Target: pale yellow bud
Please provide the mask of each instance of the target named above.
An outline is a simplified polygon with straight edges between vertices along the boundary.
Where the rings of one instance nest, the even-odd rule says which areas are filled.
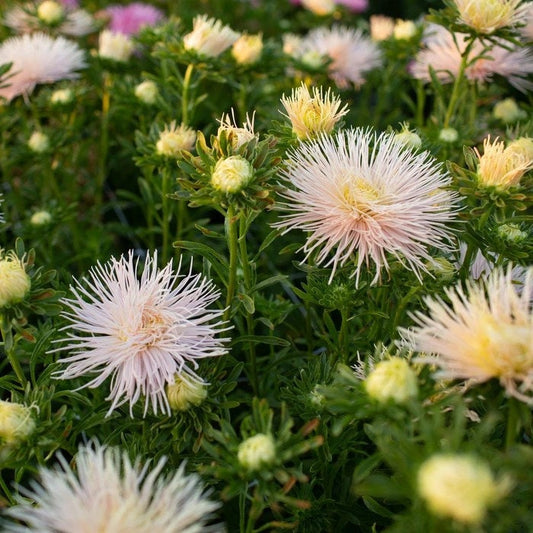
[[[411,39],[415,36],[417,32],[417,28],[415,23],[410,20],[406,20],[398,19],[394,25],[393,34],[395,39],[400,40],[407,40]]]
[[[146,80],[135,87],[134,92],[135,96],[142,102],[148,104],[154,104],[159,93],[158,87],[156,83],[150,80]]]
[[[370,32],[371,38],[375,41],[382,41],[388,39],[393,36],[395,25],[394,19],[390,17],[382,15],[372,15],[370,18]]]
[[[406,360],[398,357],[392,357],[388,359],[377,364],[367,377],[364,383],[365,390],[370,397],[381,403],[385,403],[391,401],[398,403],[405,403],[418,395],[417,376]]]
[[[104,30],[100,33],[99,40],[99,48],[98,55],[103,58],[110,59],[119,62],[124,62],[128,61],[134,49],[134,43],[129,37],[121,33],[108,30]]]
[[[27,439],[31,435],[35,428],[35,421],[32,415],[32,409],[21,404],[0,400],[0,439],[6,443],[10,444]]]
[[[498,236],[507,241],[511,243],[518,243],[524,240],[528,237],[528,233],[524,231],[520,230],[519,226],[515,224],[502,224],[497,228],[497,232]]]
[[[257,62],[261,56],[263,48],[262,34],[252,35],[243,34],[235,42],[232,47],[231,53],[237,63],[242,64],[253,64]]]
[[[51,25],[56,24],[62,20],[64,16],[64,9],[62,5],[57,2],[50,0],[46,0],[40,4],[37,10],[37,15],[40,20],[47,24]]]
[[[49,137],[45,134],[38,131],[34,131],[30,137],[27,143],[28,147],[35,153],[43,153],[49,149],[50,145]]]
[[[403,145],[408,148],[412,148],[417,149],[422,145],[422,141],[419,135],[413,131],[409,130],[409,124],[403,124],[401,132],[395,134],[395,139]]]
[[[231,156],[227,158],[218,160],[211,177],[211,183],[214,188],[225,193],[235,193],[239,191],[249,183],[253,176],[253,168],[249,161],[240,156]]]
[[[26,272],[22,261],[13,253],[9,253],[0,260],[0,308],[20,302],[26,296],[29,291],[31,286],[31,282],[30,278]]]
[[[50,98],[50,102],[53,104],[62,105],[67,104],[73,101],[74,95],[72,89],[60,89],[53,92]]]
[[[291,122],[293,131],[299,139],[313,138],[323,133],[331,133],[337,123],[349,110],[346,105],[341,108],[341,101],[339,97],[332,95],[330,88],[325,94],[321,88],[314,87],[311,95],[307,85],[303,84],[293,91],[290,97],[282,97],[281,102],[287,112],[287,116]]]
[[[454,455],[438,454],[425,461],[420,467],[417,477],[419,495],[426,503],[430,511],[440,517],[451,518],[464,524],[473,525],[479,525],[483,520],[488,509],[495,504],[510,491],[510,483],[508,479],[496,481],[488,465],[477,458],[467,455]]]
[[[433,260],[427,263],[432,272],[439,277],[444,280],[451,280],[454,276],[456,272],[456,269],[453,263],[451,263],[448,259],[441,257],[431,259]]]
[[[302,62],[305,65],[309,68],[317,69],[325,65],[327,61],[327,57],[318,51],[314,50],[311,50],[306,52],[299,58]]]
[[[178,411],[186,411],[192,406],[198,406],[204,401],[207,396],[207,384],[176,376],[174,384],[167,385],[166,390],[168,401],[171,409]]]
[[[443,142],[449,143],[453,143],[457,141],[459,137],[459,135],[456,129],[452,128],[443,128],[439,133],[439,139]]]
[[[509,154],[516,154],[520,158],[531,161],[533,160],[533,139],[528,137],[521,137],[509,142],[505,151]]]
[[[234,150],[238,150],[241,146],[257,137],[257,135],[254,131],[254,117],[250,118],[247,114],[246,120],[242,128],[237,126],[235,118],[232,110],[232,114],[223,114],[220,120],[220,125],[217,132],[217,136],[219,136],[224,132],[231,145]]]
[[[158,154],[169,157],[178,157],[182,151],[190,151],[193,147],[196,140],[196,132],[190,128],[184,125],[177,126],[174,120],[170,125],[166,126],[164,130],[160,134],[159,138],[156,144],[156,150]]]
[[[252,471],[259,470],[261,467],[270,465],[274,462],[276,455],[275,443],[271,435],[259,433],[251,437],[240,443],[237,455],[239,463],[248,470]]]
[[[31,217],[30,222],[32,225],[39,226],[45,225],[51,222],[52,218],[51,214],[47,211],[41,210],[43,211],[38,211],[34,213]]]
[[[493,109],[493,116],[498,119],[505,123],[510,123],[515,122],[526,117],[527,113],[519,108],[517,102],[512,98],[507,98],[496,103]]]
[[[317,15],[321,16],[328,15],[334,12],[336,5],[334,0],[301,0],[301,4],[307,9]]]

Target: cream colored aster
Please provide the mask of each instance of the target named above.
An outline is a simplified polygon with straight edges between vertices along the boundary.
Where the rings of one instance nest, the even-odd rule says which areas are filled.
[[[445,225],[455,217],[454,195],[443,189],[451,180],[428,152],[414,152],[396,141],[393,133],[378,134],[368,129],[358,128],[340,132],[333,136],[323,135],[316,140],[304,143],[290,153],[283,176],[289,186],[282,194],[285,200],[278,208],[286,214],[274,225],[285,232],[297,229],[308,233],[307,243],[302,247],[308,258],[312,253],[316,264],[332,268],[331,279],[338,267],[352,262],[356,266],[353,273],[357,285],[363,264],[369,269],[372,261],[376,270],[373,283],[380,279],[382,269],[389,270],[388,256],[393,256],[414,272],[418,279],[432,261],[429,249],[434,246],[442,248],[452,233]]]
[[[191,128],[183,124],[178,125],[174,120],[168,125],[166,125],[164,129],[160,134],[156,144],[156,152],[161,155],[169,157],[178,157],[182,151],[190,151],[193,147],[196,140],[196,132]]]
[[[54,31],[64,35],[75,37],[83,36],[93,32],[98,28],[95,20],[90,13],[82,9],[65,8],[60,2],[46,0],[41,2],[28,2],[21,5],[16,5],[7,11],[4,17],[4,24],[17,33],[31,33],[41,28],[43,23],[54,27]]]
[[[171,413],[164,386],[174,383],[176,374],[203,382],[196,373],[199,359],[224,355],[228,352],[224,345],[228,339],[215,337],[223,330],[222,309],[207,309],[220,296],[212,283],[200,275],[182,274],[174,270],[171,261],[162,269],[157,268],[157,254],[147,256],[141,276],[137,276],[139,266],[131,251],[127,257],[113,258],[104,265],[100,264],[90,270],[88,279],[71,287],[72,297],[62,300],[67,309],[63,315],[68,321],[61,346],[53,351],[67,352],[57,363],[66,367],[54,374],[57,379],[73,379],[89,375],[95,376],[82,387],[99,387],[110,378],[110,392],[108,398],[112,402],[107,415],[123,403],[129,403],[131,415],[134,404],[144,396],[144,414],[151,403],[154,412]]]
[[[217,132],[217,136],[220,136],[223,131],[226,135],[232,146],[233,150],[237,150],[246,143],[258,137],[258,135],[254,130],[255,111],[250,118],[248,114],[246,116],[246,122],[243,123],[242,127],[238,127],[234,112],[232,108],[231,113],[223,114],[218,122],[220,123]]]
[[[475,147],[474,151],[478,158],[477,175],[480,185],[497,187],[501,189],[506,189],[510,187],[519,185],[521,179],[524,174],[533,168],[533,159],[527,151],[521,150],[517,150],[510,146],[506,148],[504,141],[499,141],[496,137],[492,142],[489,135],[484,139],[483,146],[483,155]]]
[[[458,522],[472,526],[479,526],[483,521],[489,508],[493,507],[507,495],[511,487],[510,479],[506,477],[496,480],[489,466],[482,460],[476,456],[464,454],[446,454],[442,453],[434,455],[425,461],[420,467],[417,474],[417,483],[418,493],[432,513],[443,518],[450,518]]]
[[[393,18],[383,15],[371,15],[369,20],[370,26],[370,32],[371,38],[375,41],[383,41],[388,39],[393,36],[395,26],[395,22]]]
[[[402,334],[417,351],[430,355],[418,358],[419,362],[435,365],[439,368],[437,376],[446,379],[464,379],[479,383],[498,378],[507,394],[533,405],[533,315],[530,306],[533,288],[533,267],[528,268],[522,284],[516,284],[511,265],[507,270],[495,269],[484,282],[467,282],[466,291],[460,284],[444,290],[449,304],[440,299],[427,298],[428,315],[419,311],[413,316],[416,326],[411,330],[402,330]]]
[[[465,70],[467,80],[490,83],[496,74],[506,79],[512,86],[525,93],[533,88],[533,84],[528,78],[533,72],[533,51],[529,48],[496,39],[491,48],[487,51],[481,41],[476,40],[468,55],[468,64]],[[444,84],[453,82],[458,75],[462,58],[468,44],[469,37],[465,34],[457,33],[453,34],[441,26],[429,25],[425,32],[424,42],[425,46],[415,57],[414,61],[409,65],[409,71],[413,77],[428,83],[432,82],[431,71]]]
[[[79,77],[78,71],[86,67],[85,54],[77,44],[62,37],[54,38],[39,32],[10,38],[4,41],[0,46],[0,64],[12,63],[12,67],[3,81],[7,86],[0,88],[0,96],[9,101],[20,95],[28,96],[37,84],[51,83],[65,79],[71,79]]]
[[[313,13],[317,15],[323,16],[331,14],[335,11],[336,5],[335,0],[301,0],[302,6]]]
[[[528,3],[522,3],[522,0],[453,0],[459,13],[459,22],[463,23],[481,34],[490,34],[501,28],[512,27],[523,21],[525,7]]]
[[[290,97],[282,96],[281,102],[292,125],[293,131],[299,139],[313,138],[322,133],[331,133],[338,122],[344,115],[348,113],[348,108],[345,104],[341,109],[341,101],[339,97],[332,95],[330,88],[324,93],[323,88],[312,87],[312,95],[307,87],[303,82],[301,86],[293,90]]]
[[[370,71],[382,65],[382,54],[379,46],[359,30],[343,26],[335,26],[331,28],[321,27],[312,30],[303,40],[298,54],[303,58],[307,56],[328,57],[331,61],[329,68],[329,75],[339,88],[348,88],[352,83],[356,88],[365,82],[365,74]]]
[[[21,489],[22,496],[18,498],[19,504],[10,508],[4,513],[14,519],[19,520],[27,526],[11,523],[5,525],[7,532],[48,533],[58,532],[95,533],[198,533],[206,530],[214,512],[221,504],[209,500],[203,489],[200,478],[195,474],[186,475],[184,463],[176,470],[166,474],[162,472],[167,459],[163,458],[153,467],[148,463],[141,465],[139,458],[132,463],[126,452],[93,442],[81,447],[74,459],[75,468],[62,455],[58,456],[58,466],[52,469],[40,468],[40,481],[33,481],[30,489]],[[222,525],[209,526],[209,531],[223,532]]]
[[[230,47],[238,39],[240,34],[232,30],[229,26],[225,25],[219,20],[211,18],[204,14],[196,16],[193,21],[193,31],[183,37],[183,41],[185,49],[197,52],[198,54],[213,57],[217,57]]]

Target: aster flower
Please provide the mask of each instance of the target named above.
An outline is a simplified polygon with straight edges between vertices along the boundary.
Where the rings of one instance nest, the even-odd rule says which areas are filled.
[[[13,63],[5,81],[9,85],[0,88],[0,96],[10,101],[18,95],[28,96],[37,84],[52,83],[59,80],[76,78],[80,75],[76,71],[86,67],[84,52],[79,48],[77,44],[62,37],[53,38],[41,32],[32,34],[27,34],[17,37],[9,38],[0,45],[0,64]]]
[[[525,173],[533,168],[533,159],[527,152],[514,149],[510,146],[506,148],[505,143],[497,138],[491,141],[490,135],[484,139],[483,146],[483,154],[481,155],[477,148],[473,150],[478,159],[477,172],[478,182],[483,186],[491,186],[506,189],[512,186],[517,186]]]
[[[467,282],[466,292],[460,284],[444,290],[449,304],[440,299],[426,298],[429,315],[418,312],[413,317],[417,326],[411,330],[402,330],[402,335],[419,351],[430,355],[419,358],[419,362],[436,365],[440,369],[436,376],[446,379],[465,379],[480,383],[494,378],[498,379],[508,394],[533,405],[533,317],[530,306],[533,288],[533,268],[527,269],[523,285],[516,285],[511,264],[506,271],[496,268],[484,282]]]
[[[141,2],[134,2],[127,5],[113,5],[106,8],[104,12],[111,17],[108,26],[109,30],[115,33],[120,33],[130,36],[137,34],[144,26],[154,26],[160,22],[164,17],[163,12],[151,5]]]
[[[219,126],[217,132],[218,139],[223,132],[235,151],[245,144],[253,140],[258,138],[258,134],[254,130],[254,122],[255,114],[252,114],[251,119],[247,113],[246,120],[242,127],[238,127],[233,109],[232,108],[231,113],[223,114],[219,122]]]
[[[378,134],[359,128],[340,132],[334,137],[323,135],[317,140],[302,144],[289,154],[289,162],[282,176],[293,186],[282,193],[287,202],[280,204],[280,209],[288,213],[276,226],[286,231],[297,229],[310,232],[303,249],[307,258],[316,250],[315,263],[333,267],[330,280],[338,267],[354,259],[356,266],[354,274],[357,284],[363,263],[367,265],[372,261],[376,267],[375,282],[379,279],[382,267],[388,270],[387,252],[412,269],[420,279],[420,271],[427,271],[426,261],[433,262],[427,248],[442,245],[450,236],[445,224],[453,218],[455,196],[441,189],[451,181],[428,152],[416,153],[404,147],[389,133]]]
[[[70,309],[63,316],[71,323],[63,329],[68,331],[65,345],[55,350],[72,353],[57,361],[68,366],[55,374],[58,379],[70,379],[96,373],[96,377],[82,387],[99,387],[109,376],[111,380],[109,398],[112,402],[108,414],[121,405],[129,401],[131,411],[141,395],[145,396],[144,407],[145,414],[150,403],[155,413],[160,409],[164,413],[170,412],[164,385],[174,383],[176,374],[186,375],[197,381],[203,381],[195,372],[199,359],[223,355],[227,352],[224,343],[227,339],[216,339],[215,334],[221,331],[222,322],[210,323],[219,319],[223,311],[207,309],[219,296],[212,283],[200,275],[184,274],[174,271],[170,261],[161,271],[157,267],[157,255],[147,257],[140,280],[137,279],[138,264],[131,251],[128,257],[114,258],[104,265],[100,264],[90,270],[87,289],[78,280],[72,289],[73,297],[62,302]]]
[[[72,468],[63,456],[58,456],[59,465],[54,469],[40,468],[40,482],[33,481],[30,489],[21,489],[21,493],[35,501],[35,505],[19,496],[19,504],[5,511],[8,516],[26,523],[28,527],[7,523],[5,531],[14,532],[74,532],[81,533],[110,532],[147,533],[154,531],[161,533],[192,533],[203,531],[219,504],[208,500],[198,476],[185,474],[183,463],[176,471],[167,475],[161,473],[167,459],[163,458],[150,470],[147,463],[143,467],[138,459],[132,464],[127,453],[93,442],[80,448],[75,458],[76,468]],[[222,526],[212,526],[213,531],[223,531]]]
[[[329,88],[325,94],[321,86],[320,88],[313,87],[312,94],[303,82],[301,86],[293,90],[290,97],[282,96],[281,102],[292,125],[293,131],[299,139],[312,138],[322,133],[331,133],[337,123],[349,110],[345,104],[341,109],[341,100],[332,94]]]
[[[490,34],[498,29],[508,27],[512,27],[523,20],[524,10],[527,4],[522,2],[522,0],[453,0],[459,15],[458,21],[470,27],[480,34]]]
[[[509,43],[493,44],[489,51],[481,41],[475,41],[468,55],[468,65],[465,70],[465,77],[472,81],[491,82],[495,74],[506,78],[511,85],[520,91],[525,92],[533,88],[533,84],[526,78],[533,73],[533,53],[528,47],[522,47]],[[454,35],[442,27],[432,25],[428,29],[424,40],[426,47],[417,54],[409,69],[412,76],[427,83],[431,82],[431,68],[441,83],[451,83],[457,76],[459,72],[462,56],[466,49],[469,38],[467,35],[458,33]]]
[[[381,52],[377,44],[363,34],[361,30],[340,26],[336,26],[330,29],[323,27],[314,29],[302,40],[301,56],[305,56],[313,53],[330,59],[329,74],[339,88],[348,88],[351,82],[356,87],[364,83],[366,73],[380,66],[382,62]]]
[[[383,41],[388,39],[393,36],[395,26],[395,22],[393,18],[383,15],[371,15],[369,20],[370,26],[370,30],[371,38],[375,41]]]
[[[232,45],[239,38],[239,33],[232,30],[229,26],[225,26],[220,20],[210,18],[206,15],[197,15],[193,21],[193,31],[184,36],[183,40],[185,49],[194,51],[201,55],[212,57],[217,57]]]
[[[48,1],[36,3],[32,2],[17,5],[7,11],[3,23],[17,33],[30,33],[42,28],[43,22],[54,27],[54,31],[64,35],[75,37],[83,36],[96,31],[96,24],[94,19],[88,11],[81,9],[77,9],[77,5],[70,5],[60,2],[52,2]],[[49,5],[54,5],[58,7],[52,16],[49,9],[45,11],[42,10]]]

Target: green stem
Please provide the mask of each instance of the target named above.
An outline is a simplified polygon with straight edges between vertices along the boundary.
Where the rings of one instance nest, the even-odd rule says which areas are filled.
[[[100,211],[103,201],[103,190],[106,177],[107,164],[106,166],[109,143],[109,115],[112,81],[111,73],[105,72],[103,76],[103,87],[102,98],[101,119],[100,146],[98,168],[96,179],[95,204],[97,217],[100,217]]]
[[[182,94],[182,125],[188,125],[189,119],[188,111],[189,103],[189,92],[192,75],[194,69],[194,65],[192,63],[187,66],[183,81]]]
[[[228,321],[231,315],[231,307],[233,299],[235,295],[237,274],[238,252],[238,233],[237,218],[234,207],[230,203],[230,205],[226,214],[226,235],[229,253],[229,269],[227,290],[226,303],[226,308],[223,317],[224,321]]]
[[[348,358],[348,325],[349,317],[348,310],[345,306],[341,310],[341,325],[339,333],[339,339],[340,361],[346,365]]]
[[[424,127],[424,118],[425,96],[425,88],[423,82],[419,80],[417,83],[416,92],[416,99],[417,97],[416,106],[416,121],[417,127],[422,128]]]
[[[458,73],[455,79],[450,99],[446,113],[443,126],[445,128],[449,127],[450,122],[454,114],[461,92],[461,88],[464,78],[464,74],[469,60],[468,56],[474,43],[473,37],[468,43],[463,53],[462,54],[461,61]]]
[[[518,401],[514,398],[508,398],[508,412],[506,429],[505,440],[505,450],[508,451],[515,443],[518,432],[519,424],[520,419],[518,409]]]
[[[246,217],[243,215],[240,219],[239,230],[239,239],[240,258],[243,271],[243,277],[246,294],[249,296],[252,288],[252,279],[250,266],[248,256],[246,239],[247,231],[247,224]],[[253,342],[249,342],[250,379],[255,396],[258,394],[258,385],[257,366],[255,346]],[[254,334],[254,323],[252,315],[246,311],[247,334],[251,336]]]
[[[164,265],[168,262],[169,254],[169,250],[170,216],[171,218],[170,209],[170,204],[168,196],[169,192],[170,177],[168,169],[163,169],[162,176],[161,190],[162,200],[162,254],[161,252],[162,264]]]
[[[0,329],[2,336],[5,354],[22,387],[25,388],[27,381],[21,366],[15,354],[15,344],[12,331],[11,326],[7,324],[5,317],[2,317]]]

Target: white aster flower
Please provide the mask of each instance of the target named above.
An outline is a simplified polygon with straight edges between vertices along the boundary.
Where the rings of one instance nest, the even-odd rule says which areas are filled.
[[[446,379],[468,379],[478,383],[497,378],[508,394],[533,405],[533,315],[531,311],[531,298],[533,291],[533,268],[527,269],[523,283],[516,283],[511,265],[505,271],[497,267],[484,282],[467,282],[466,292],[460,284],[444,290],[449,304],[438,298],[427,298],[428,315],[418,311],[414,317],[417,326],[411,330],[402,330],[402,334],[417,351],[430,355],[418,358],[419,362],[435,365],[441,369],[436,376]]]
[[[227,352],[224,343],[227,339],[218,339],[214,336],[220,332],[223,324],[219,319],[223,311],[207,309],[219,296],[212,283],[200,275],[186,274],[180,276],[179,269],[174,272],[171,261],[162,269],[157,269],[157,255],[147,257],[140,280],[137,276],[138,264],[131,251],[127,258],[112,259],[104,265],[100,264],[90,270],[87,288],[78,281],[72,289],[73,297],[62,301],[69,309],[63,316],[71,322],[63,329],[68,331],[65,345],[54,350],[68,352],[68,356],[59,360],[67,368],[56,373],[56,377],[63,379],[77,378],[89,374],[97,375],[83,387],[97,387],[111,377],[109,398],[112,402],[108,414],[121,405],[129,401],[131,415],[133,405],[144,395],[144,413],[151,402],[155,414],[159,409],[164,413],[171,412],[164,386],[175,383],[175,374],[186,375],[197,381],[203,381],[195,372],[199,359],[223,355]]]
[[[378,67],[382,64],[382,55],[379,46],[369,38],[365,36],[361,30],[342,26],[335,26],[331,28],[320,27],[313,30],[305,37],[301,45],[300,55],[304,57],[310,55],[329,58],[331,62],[329,66],[329,75],[339,88],[348,88],[350,83],[357,87],[365,83],[365,74]]]
[[[166,459],[162,458],[151,470],[148,463],[142,466],[138,458],[133,464],[126,453],[117,448],[109,448],[94,442],[86,446],[81,446],[75,458],[76,468],[72,468],[63,456],[58,456],[59,466],[54,469],[40,468],[40,482],[33,481],[29,490],[22,489],[21,493],[35,501],[35,505],[24,498],[19,497],[19,504],[6,510],[6,514],[28,525],[7,524],[5,532],[43,533],[70,532],[83,533],[197,533],[204,531],[214,512],[220,505],[207,499],[198,476],[194,474],[186,475],[183,463],[174,473],[162,474]],[[213,531],[224,531],[221,525],[209,527]]]
[[[41,28],[43,22],[54,26],[54,31],[64,35],[75,37],[83,36],[95,31],[97,27],[95,20],[91,14],[85,10],[81,9],[74,9],[65,7],[60,3],[47,1],[39,3],[30,2],[15,6],[6,12],[3,23],[17,33],[31,33]],[[60,9],[56,11],[53,7],[54,5]]]
[[[506,79],[511,85],[524,93],[533,88],[533,84],[527,79],[533,72],[533,53],[529,48],[497,40],[490,50],[486,50],[481,41],[476,40],[468,55],[468,65],[465,70],[465,75],[468,80],[482,82],[491,82],[496,74]],[[440,26],[430,25],[426,31],[425,46],[417,55],[409,67],[410,72],[414,78],[430,83],[432,69],[441,83],[451,83],[458,75],[463,54],[468,44],[469,36],[459,33],[453,34]]]
[[[211,57],[217,57],[230,47],[238,39],[240,34],[232,30],[229,26],[225,25],[219,20],[211,18],[204,14],[196,16],[193,21],[193,31],[183,37],[183,41],[185,49],[194,51],[199,54]]]
[[[8,86],[0,87],[0,96],[10,101],[18,95],[28,96],[37,84],[51,83],[64,79],[71,79],[79,77],[77,71],[86,67],[85,54],[77,44],[62,37],[53,38],[43,33],[35,33],[7,39],[0,46],[0,65],[12,62],[12,66],[4,81]]]
[[[428,250],[432,246],[443,247],[444,242],[450,238],[446,223],[454,218],[454,195],[442,189],[451,180],[428,152],[417,153],[403,147],[391,133],[379,134],[360,128],[340,132],[334,136],[323,135],[315,141],[303,143],[289,155],[289,161],[283,177],[293,186],[281,193],[287,201],[279,206],[287,214],[276,226],[286,231],[297,229],[309,232],[308,240],[303,248],[307,258],[316,251],[315,262],[332,268],[332,278],[337,267],[353,260],[356,266],[354,274],[357,282],[363,264],[375,263],[376,272],[373,282],[379,280],[382,268],[389,269],[387,254],[391,254],[413,271],[420,279],[420,271],[427,271],[426,261],[433,262]]]

